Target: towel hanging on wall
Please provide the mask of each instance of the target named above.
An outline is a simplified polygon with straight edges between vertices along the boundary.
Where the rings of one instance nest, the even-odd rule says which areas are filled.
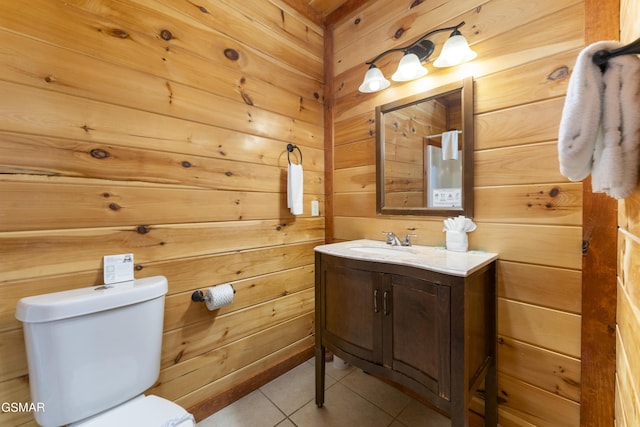
[[[595,43],[585,48],[579,55],[569,83],[559,131],[558,148],[561,174],[573,181],[579,181],[592,174],[592,192],[602,192],[619,200],[628,196],[636,189],[640,159],[640,59],[634,55],[626,55],[609,58],[604,72],[593,61],[594,54],[599,51],[620,48],[622,44],[615,41],[605,41]]]
[[[442,146],[442,160],[458,160],[458,133],[457,129],[452,131],[448,131],[441,134],[442,138],[441,140]]]
[[[303,172],[302,165],[289,163],[288,166],[287,189],[287,206],[293,215],[301,215],[303,212]]]
[[[299,147],[296,145],[289,143],[286,148],[287,152],[288,167],[287,176],[287,206],[293,215],[299,215],[303,214],[303,181],[302,158],[302,153]],[[294,149],[298,149],[299,159],[299,164],[292,164],[290,155]]]

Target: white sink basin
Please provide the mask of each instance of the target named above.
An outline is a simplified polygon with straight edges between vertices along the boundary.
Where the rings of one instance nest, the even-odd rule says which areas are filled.
[[[387,245],[384,241],[378,241],[365,239],[316,246],[315,251],[330,255],[360,260],[388,263],[410,266],[457,276],[466,276],[479,269],[483,266],[498,258],[497,254],[479,251],[463,252],[446,251],[444,247],[434,247],[415,245],[408,247]]]
[[[382,247],[350,247],[349,250],[369,254],[379,255],[394,256],[405,255],[411,253],[411,251]]]

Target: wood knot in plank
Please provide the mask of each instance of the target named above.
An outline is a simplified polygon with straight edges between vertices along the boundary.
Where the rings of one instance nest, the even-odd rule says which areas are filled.
[[[189,168],[193,165],[190,162],[185,160],[181,162],[181,166],[185,168]]]
[[[361,20],[362,19],[358,17],[358,19],[357,17],[354,21],[355,26],[356,25],[360,24]]]
[[[414,0],[409,7],[409,9],[411,9],[418,6],[424,2],[424,0]]]
[[[168,91],[169,95],[169,103],[172,104],[173,98],[173,93],[171,85],[169,81],[168,80],[165,84],[166,87]]]
[[[561,80],[568,77],[570,73],[569,72],[569,68],[566,66],[561,66],[553,71],[548,75],[547,79],[552,81]]]
[[[559,195],[560,191],[561,190],[556,187],[555,187],[549,192],[549,196],[552,197],[557,197]]]
[[[136,232],[140,234],[145,234],[149,233],[151,229],[150,226],[146,225],[140,225],[136,228]]]
[[[394,37],[395,39],[399,39],[404,34],[405,30],[405,29],[401,27],[394,33]]]
[[[110,207],[108,208],[114,211],[117,211],[121,209],[121,207],[116,203],[110,203],[108,207]]]
[[[136,271],[141,271],[144,267],[142,265],[138,264],[136,265],[134,266],[136,267],[134,267]]]
[[[239,54],[236,50],[229,48],[228,48],[224,50],[224,54],[226,58],[233,61],[237,61],[239,58]]]
[[[163,40],[168,41],[172,39],[173,37],[172,32],[166,29],[162,29],[160,33],[160,36]]]
[[[129,33],[121,29],[111,29],[109,32],[110,35],[117,38],[125,39],[129,38]]]
[[[105,159],[110,157],[110,153],[108,151],[101,149],[93,149],[90,151],[90,155],[94,158],[99,159]]]
[[[207,9],[203,6],[197,6],[200,11],[200,12],[205,13],[209,13]]]
[[[49,75],[44,78],[44,80],[45,82],[50,83],[55,83],[56,81],[56,77],[53,75]]]
[[[254,104],[251,98],[247,93],[242,90],[241,89],[240,93],[243,100],[247,105],[253,106]]]
[[[96,130],[90,127],[86,124],[85,124],[80,128],[82,129],[86,132],[88,133],[91,130]]]
[[[565,376],[560,376],[560,379],[569,386],[578,388],[580,387],[580,383],[572,379]]]

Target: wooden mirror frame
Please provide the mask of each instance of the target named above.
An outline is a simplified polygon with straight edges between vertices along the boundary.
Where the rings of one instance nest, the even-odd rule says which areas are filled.
[[[379,106],[375,108],[376,120],[376,208],[378,214],[389,215],[415,215],[448,217],[462,215],[471,218],[474,212],[474,125],[473,111],[474,87],[472,76],[461,81],[443,86]],[[384,114],[398,109],[452,93],[461,92],[462,126],[462,169],[463,173],[462,182],[462,208],[396,207],[385,207],[384,176]]]

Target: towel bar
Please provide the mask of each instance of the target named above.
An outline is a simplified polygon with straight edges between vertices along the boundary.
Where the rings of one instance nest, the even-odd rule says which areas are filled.
[[[291,164],[290,155],[291,151],[292,153],[294,149],[297,149],[299,153],[300,157],[299,165],[300,164],[302,164],[302,153],[299,147],[296,145],[289,143],[287,146],[287,156],[289,164]]]

